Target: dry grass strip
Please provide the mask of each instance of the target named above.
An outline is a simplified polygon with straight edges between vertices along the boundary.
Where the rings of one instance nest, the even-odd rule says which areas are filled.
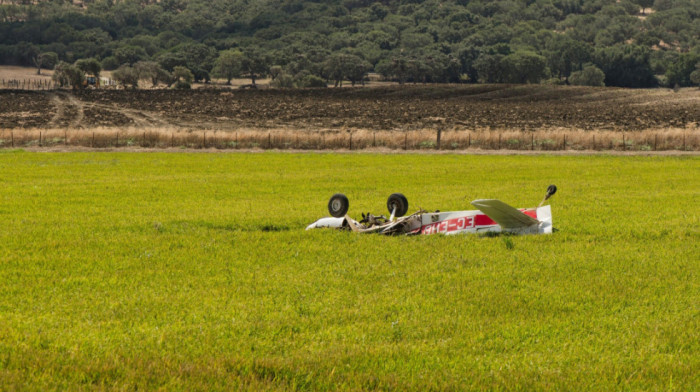
[[[83,129],[11,129],[0,130],[0,148],[74,146],[100,148],[136,147],[155,148],[275,149],[312,150],[353,150],[376,149],[404,150],[482,150],[550,151],[567,150],[669,151],[700,151],[700,128],[670,128],[639,131],[591,131],[572,129],[546,129],[534,131],[526,131],[507,129],[430,129],[379,131],[359,129],[323,129],[307,130],[279,128],[275,129],[263,129],[243,128],[236,130],[207,130],[176,128],[95,128]]]

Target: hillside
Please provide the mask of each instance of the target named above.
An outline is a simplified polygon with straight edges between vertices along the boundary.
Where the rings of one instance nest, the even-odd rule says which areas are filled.
[[[632,87],[687,86],[700,82],[700,70],[695,71],[700,57],[700,0],[509,0],[489,1],[335,0],[320,2],[297,0],[272,0],[251,2],[243,0],[190,0],[138,1],[86,0],[81,2],[45,1],[32,2],[2,0],[0,6],[0,64],[33,65],[40,53],[56,53],[54,60],[73,61],[95,57],[105,70],[153,60],[170,73],[179,65],[190,69],[196,82],[221,77],[272,75],[279,87],[318,85],[318,80],[360,82],[370,70],[399,82],[565,83]]]

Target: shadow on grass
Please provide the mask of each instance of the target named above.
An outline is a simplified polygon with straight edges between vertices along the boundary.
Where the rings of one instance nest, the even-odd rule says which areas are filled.
[[[160,232],[181,233],[187,231],[195,230],[198,228],[203,228],[217,231],[234,232],[281,232],[291,230],[290,226],[265,223],[261,224],[241,225],[233,223],[219,223],[203,221],[175,221],[168,224],[163,224],[159,222],[153,222],[154,229]]]

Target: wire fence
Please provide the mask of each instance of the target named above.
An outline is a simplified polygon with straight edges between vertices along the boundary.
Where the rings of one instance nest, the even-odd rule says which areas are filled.
[[[49,79],[0,79],[0,89],[21,90],[52,90],[60,88],[60,85],[54,81]]]
[[[63,87],[57,82],[51,79],[43,79],[32,78],[28,79],[0,79],[0,89],[13,90],[54,90],[62,88],[71,88],[69,87]],[[100,78],[100,87],[113,86],[117,86],[116,82],[110,78]]]
[[[341,130],[296,131],[292,130],[259,130],[242,129],[238,131],[195,130],[179,129],[119,129],[107,128],[92,130],[64,130],[60,129],[32,130],[0,130],[0,148],[75,146],[97,148],[141,147],[146,148],[240,149],[283,150],[365,150],[378,149],[401,150],[501,150],[526,151],[595,150],[626,151],[700,151],[700,131],[681,129],[631,132],[599,131],[498,131],[440,130],[428,129],[405,131]]]

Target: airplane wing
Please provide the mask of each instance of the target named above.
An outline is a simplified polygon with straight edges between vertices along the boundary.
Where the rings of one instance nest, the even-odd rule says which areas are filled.
[[[472,205],[477,208],[505,229],[516,229],[529,227],[538,224],[539,221],[508,205],[496,199],[481,199],[470,202]]]

